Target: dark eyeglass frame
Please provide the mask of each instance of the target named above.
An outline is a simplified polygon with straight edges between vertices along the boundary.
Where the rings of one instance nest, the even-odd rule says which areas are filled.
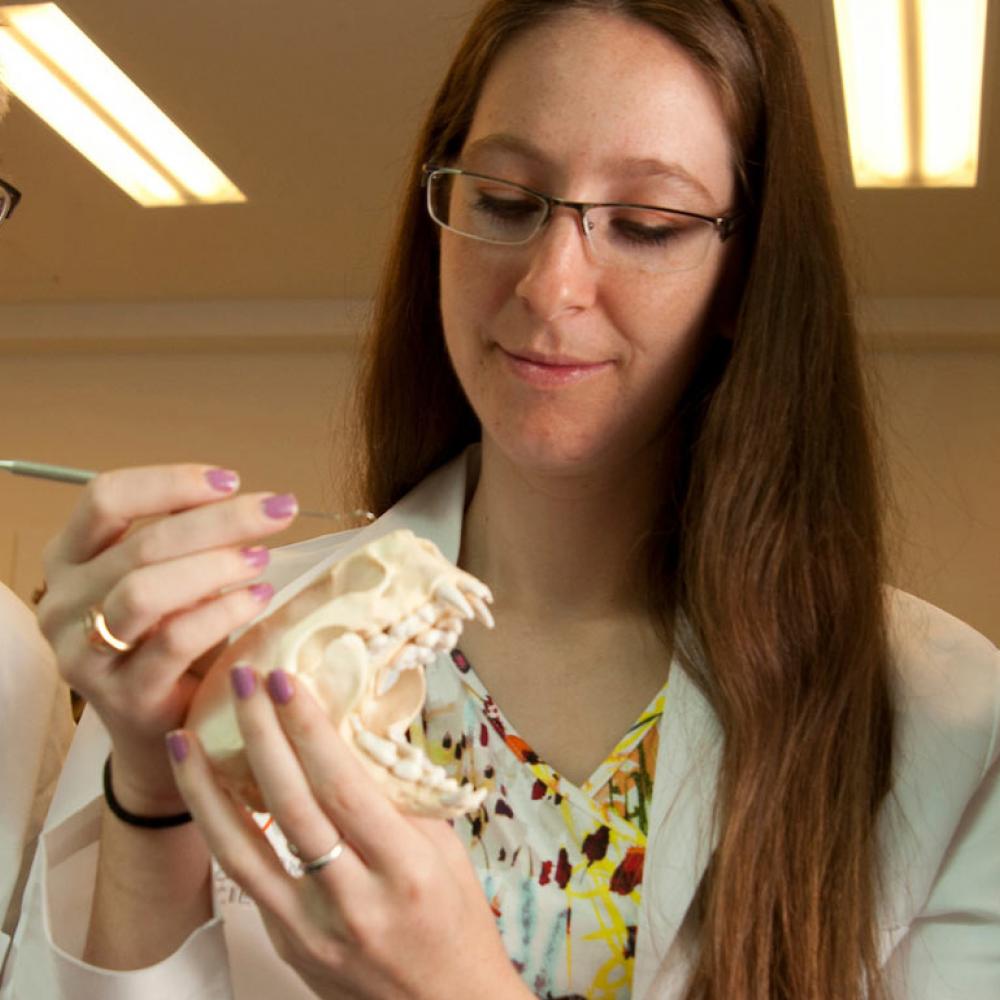
[[[721,242],[725,242],[735,233],[743,214],[738,212],[723,216],[713,216],[661,206],[635,203],[607,202],[594,203],[573,201],[545,194],[534,189],[499,177],[453,167],[445,167],[428,163],[423,165],[421,187],[428,188],[434,175],[461,175],[505,184],[522,191],[544,202],[545,213],[532,235],[525,240],[503,245],[519,245],[529,242],[545,225],[551,216],[554,207],[559,206],[574,210],[580,216],[581,224],[585,223],[585,213],[591,209],[604,208],[634,209],[663,212],[701,220],[713,226]],[[434,218],[439,225],[448,226]]]
[[[12,215],[18,204],[21,198],[21,192],[10,183],[0,178],[0,188],[2,188],[6,196],[0,203],[0,225]]]

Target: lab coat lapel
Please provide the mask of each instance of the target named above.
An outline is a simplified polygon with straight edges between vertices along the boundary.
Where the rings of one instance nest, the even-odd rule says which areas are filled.
[[[660,724],[660,743],[657,759],[643,883],[642,910],[633,983],[635,997],[665,998],[676,994],[689,973],[689,952],[680,930],[716,843],[716,832],[712,821],[722,742],[719,724],[707,701],[675,657],[672,664],[663,717]]]

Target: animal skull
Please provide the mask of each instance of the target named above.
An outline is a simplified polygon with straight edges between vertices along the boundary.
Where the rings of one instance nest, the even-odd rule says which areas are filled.
[[[454,650],[465,620],[475,619],[492,628],[491,593],[482,582],[448,562],[433,543],[399,529],[350,554],[226,648],[201,682],[185,726],[198,735],[223,784],[254,809],[266,809],[249,767],[232,700],[228,671],[239,662],[265,669],[280,668],[305,683],[336,725],[342,737],[398,807],[413,813],[449,819],[478,808],[487,792],[458,783],[405,738],[408,728],[421,711],[426,695],[425,667],[439,654]]]

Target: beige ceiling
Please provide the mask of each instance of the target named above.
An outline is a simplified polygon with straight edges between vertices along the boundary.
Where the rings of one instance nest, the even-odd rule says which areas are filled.
[[[248,205],[149,210],[137,206],[16,101],[0,130],[0,173],[23,189],[24,200],[0,239],[0,303],[322,298],[363,298],[371,294],[401,174],[418,123],[476,0],[301,0],[284,4],[259,0],[59,0],[62,7],[249,195]],[[975,191],[857,191],[849,181],[828,0],[783,0],[802,41],[850,243],[869,296],[1000,298],[1000,120],[997,5],[991,10],[981,182]]]

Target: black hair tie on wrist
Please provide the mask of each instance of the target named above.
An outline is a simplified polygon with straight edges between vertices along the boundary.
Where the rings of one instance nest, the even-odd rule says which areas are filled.
[[[114,794],[112,786],[111,763],[110,753],[106,760],[103,771],[103,789],[105,801],[113,814],[126,824],[137,827],[149,829],[160,829],[179,826],[192,821],[192,816],[190,812],[185,812],[173,815],[159,816],[143,816],[132,813],[127,810],[119,803]]]

